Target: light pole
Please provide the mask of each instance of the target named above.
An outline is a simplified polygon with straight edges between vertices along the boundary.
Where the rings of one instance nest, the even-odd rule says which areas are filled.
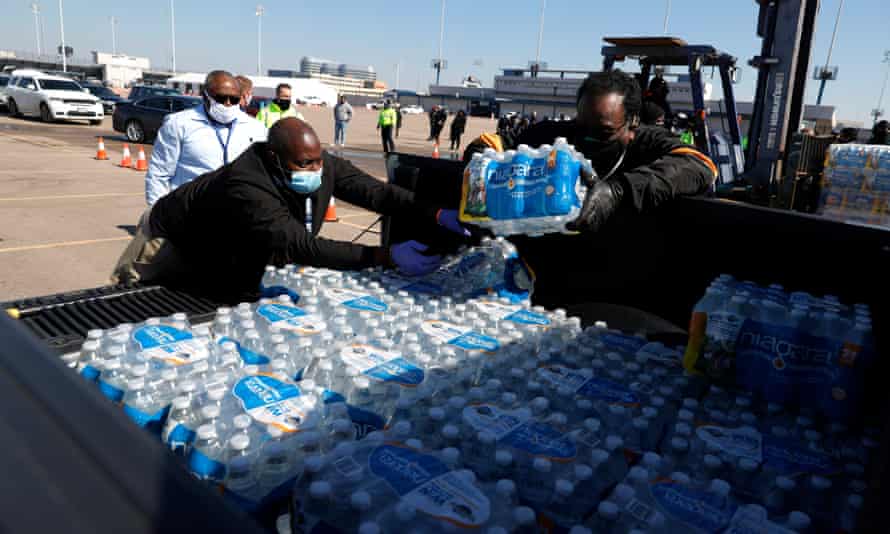
[[[34,14],[35,26],[35,32],[37,48],[37,52],[38,56],[42,54],[42,51],[40,35],[40,7],[36,2],[32,2],[31,5],[32,13]]]
[[[115,16],[111,16],[110,19],[111,28],[112,42],[112,54],[117,56],[116,41],[116,30],[117,20]]]
[[[395,84],[394,89],[398,90],[400,83],[400,61],[395,64]]]
[[[671,0],[666,0],[666,7],[664,20],[663,27],[663,35],[667,35],[668,31],[668,27],[671,9]]]
[[[538,37],[536,53],[536,64],[540,64],[542,47],[544,28],[545,14],[547,2],[546,0],[542,0],[541,12],[540,16]]]
[[[440,28],[438,52],[437,58],[432,61],[432,65],[436,70],[436,85],[439,85],[441,71],[446,68],[446,63],[443,59],[443,46],[444,36],[445,18],[446,0],[442,0],[441,5]]]
[[[265,11],[263,5],[257,5],[256,8],[255,14],[257,18],[257,75],[262,76],[262,60],[261,56],[262,44],[262,18]]]
[[[176,52],[175,29],[175,19],[174,0],[170,0],[170,10],[171,32],[172,58],[172,69],[173,73],[176,73]]]
[[[884,57],[882,62],[887,64],[887,72],[885,75],[877,105],[872,114],[874,117],[874,123],[877,123],[879,117],[883,115],[883,111],[881,108],[887,84],[890,77],[890,50],[884,51]]]
[[[61,43],[61,52],[62,60],[63,72],[67,72],[67,62],[66,53],[67,51],[65,42],[64,27],[63,4],[63,0],[59,0],[60,25]]]
[[[844,0],[840,0],[837,14],[834,26],[831,42],[829,47],[826,61],[824,66],[821,70],[817,72],[820,83],[816,104],[821,105],[822,100],[827,81],[835,79],[837,74],[837,69],[832,69],[830,66],[833,50],[836,40],[840,17],[843,10]]]

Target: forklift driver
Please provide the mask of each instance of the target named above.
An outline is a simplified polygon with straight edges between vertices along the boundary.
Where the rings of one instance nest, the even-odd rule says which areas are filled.
[[[564,137],[592,161],[597,177],[583,176],[589,188],[579,217],[566,225],[569,230],[595,232],[619,209],[638,213],[650,210],[679,195],[703,194],[718,176],[717,168],[709,158],[662,127],[640,125],[642,102],[640,86],[633,77],[617,70],[589,74],[577,92],[577,118],[569,121],[545,121],[532,126],[521,134],[515,145],[524,144],[535,147],[545,144],[552,144],[557,137]],[[485,134],[468,146],[464,160],[487,147],[503,150],[509,149],[497,135]]]

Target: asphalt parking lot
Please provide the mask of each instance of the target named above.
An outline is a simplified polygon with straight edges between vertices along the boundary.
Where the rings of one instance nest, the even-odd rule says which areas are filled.
[[[11,118],[0,112],[0,282],[0,301],[50,294],[106,284],[111,269],[130,238],[137,220],[144,209],[144,173],[118,167],[125,138],[112,130],[110,116],[99,127],[73,122],[46,124],[34,119]],[[347,133],[347,152],[343,155],[375,177],[385,180],[385,171],[376,124],[376,112],[357,108]],[[321,235],[333,239],[352,240],[376,220],[376,215],[341,202],[336,206],[340,222],[325,224]],[[427,141],[428,125],[426,115],[406,116],[397,144],[398,151],[428,155],[433,146]],[[300,111],[315,128],[323,142],[329,143],[334,135],[331,109],[301,107]],[[482,118],[470,118],[464,142],[494,128],[494,121]],[[110,161],[94,160],[98,136],[104,138]],[[375,225],[358,241],[367,244],[379,244],[379,227]],[[145,145],[146,156],[150,159],[151,145]],[[441,141],[447,145],[447,127]],[[138,147],[130,146],[135,160]]]

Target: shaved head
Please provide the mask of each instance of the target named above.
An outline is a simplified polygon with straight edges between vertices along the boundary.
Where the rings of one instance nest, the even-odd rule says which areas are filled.
[[[214,70],[207,74],[204,84],[205,91],[212,97],[220,96],[227,97],[237,97],[240,102],[241,92],[237,79],[230,73],[223,70]]]
[[[268,135],[268,143],[270,151],[278,156],[282,164],[292,170],[315,170],[321,166],[322,150],[321,144],[316,133],[309,124],[296,118],[291,117],[277,121],[270,129]]]

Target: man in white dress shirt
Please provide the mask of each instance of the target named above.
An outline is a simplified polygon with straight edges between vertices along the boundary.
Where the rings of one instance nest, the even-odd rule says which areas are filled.
[[[209,73],[205,79],[202,93],[203,105],[168,115],[158,133],[146,176],[146,203],[150,206],[167,193],[201,175],[214,170],[234,160],[252,144],[266,139],[266,128],[240,109],[241,94],[238,82],[229,72],[217,70]]]

